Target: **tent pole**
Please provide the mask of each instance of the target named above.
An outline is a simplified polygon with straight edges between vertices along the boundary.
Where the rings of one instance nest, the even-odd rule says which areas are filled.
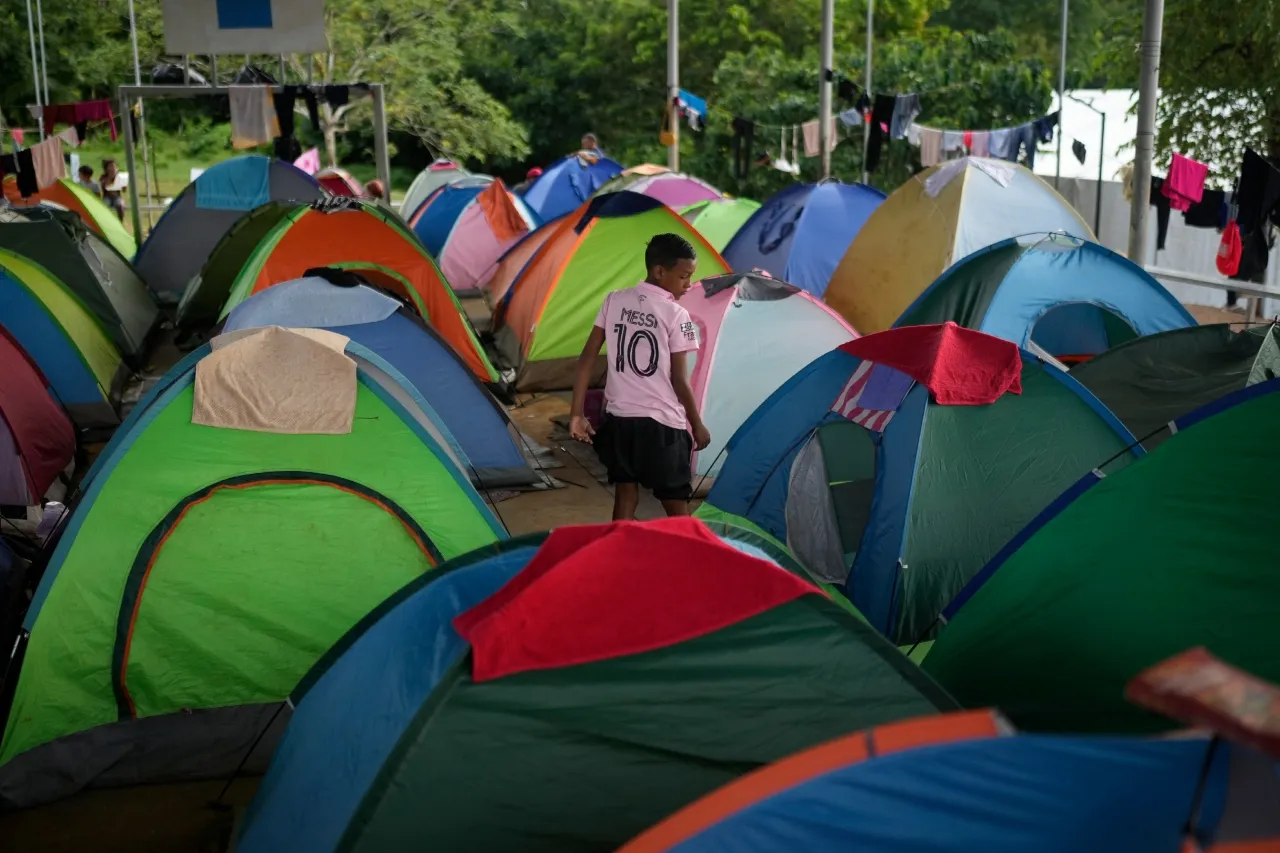
[[[38,114],[37,119],[41,140],[45,139],[45,131],[43,123],[43,110],[44,100],[41,90],[36,45],[35,31],[31,0],[26,0],[32,67],[33,82],[35,93],[37,110]]]
[[[1058,99],[1059,113],[1055,176],[1055,189],[1059,188],[1061,176],[1062,153],[1064,138],[1066,64],[1067,58],[1068,30],[1069,0],[1062,0],[1061,13],[1060,52],[1058,88]]]
[[[679,96],[679,17],[678,0],[668,0],[668,41],[667,60],[668,94],[665,109],[671,118],[670,127],[672,142],[668,147],[668,167],[673,171],[679,171],[679,116],[675,106]]]
[[[832,110],[831,97],[832,84],[834,0],[823,0],[822,9],[820,74],[819,145],[823,180],[831,177],[830,127]]]
[[[1154,144],[1164,6],[1164,0],[1146,0],[1140,49],[1141,62],[1139,83],[1138,126],[1136,135],[1128,255],[1129,259],[1145,267],[1149,259],[1147,223]]]
[[[873,35],[874,13],[874,0],[867,0],[866,41],[866,59],[864,88],[867,96],[873,99],[872,89],[873,69]],[[869,184],[869,173],[866,167],[866,162],[871,128],[870,122],[864,119],[864,133],[862,183]]]

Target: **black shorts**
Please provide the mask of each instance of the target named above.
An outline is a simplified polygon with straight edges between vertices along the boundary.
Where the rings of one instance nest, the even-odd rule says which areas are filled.
[[[677,430],[648,417],[622,417],[606,414],[594,439],[597,454],[607,470],[609,483],[635,483],[651,491],[658,500],[687,500],[692,496],[691,471],[692,438],[687,430]]]

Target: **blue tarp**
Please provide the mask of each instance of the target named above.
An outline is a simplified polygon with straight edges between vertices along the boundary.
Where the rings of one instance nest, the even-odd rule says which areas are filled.
[[[735,272],[748,272],[758,268],[820,297],[849,245],[867,219],[886,197],[878,189],[864,185],[828,182],[819,184],[799,184],[788,187],[770,198],[743,225],[726,247],[722,255]]]

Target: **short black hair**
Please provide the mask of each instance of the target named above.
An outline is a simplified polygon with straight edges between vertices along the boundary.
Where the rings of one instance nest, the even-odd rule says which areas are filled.
[[[696,261],[696,253],[692,245],[679,235],[672,233],[665,233],[654,236],[648,244],[645,253],[645,262],[646,270],[650,270],[656,266],[661,266],[668,269],[673,268],[678,260],[686,260]]]
[[[92,167],[88,165],[81,165],[78,170],[78,174],[85,175],[92,177],[93,171],[94,171]]]

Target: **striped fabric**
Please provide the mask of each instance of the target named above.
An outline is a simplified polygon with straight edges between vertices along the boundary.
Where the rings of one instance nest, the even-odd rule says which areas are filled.
[[[834,403],[831,409],[854,423],[877,432],[884,432],[914,382],[911,377],[893,368],[864,360],[860,362]]]

